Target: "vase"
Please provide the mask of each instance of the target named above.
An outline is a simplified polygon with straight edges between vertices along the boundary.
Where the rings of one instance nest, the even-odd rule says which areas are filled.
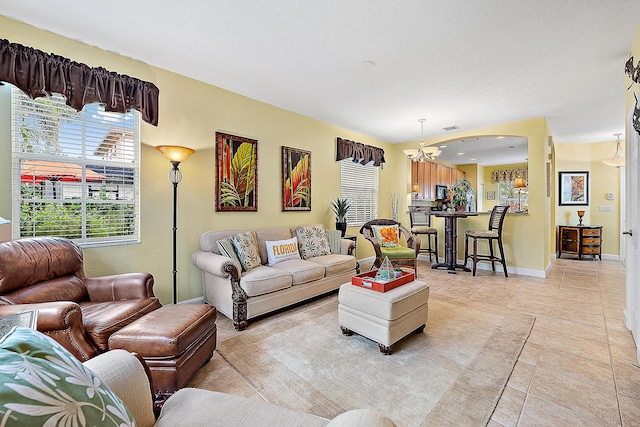
[[[456,211],[461,212],[466,210],[466,205],[457,205],[456,207]]]
[[[341,237],[344,237],[346,233],[347,225],[347,223],[345,222],[336,222],[336,230],[340,230],[341,232]]]

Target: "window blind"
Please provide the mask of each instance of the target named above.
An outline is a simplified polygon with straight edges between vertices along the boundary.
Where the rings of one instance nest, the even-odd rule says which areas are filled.
[[[137,242],[139,238],[139,113],[132,111],[125,113],[106,112],[99,104],[87,104],[80,113],[67,105],[64,97],[58,94],[33,100],[17,88],[12,87],[12,188],[14,236],[26,237],[44,235],[66,237],[84,245],[104,245]]]
[[[358,226],[378,217],[378,168],[359,164],[349,160],[340,160],[341,172],[341,197],[350,199],[351,207],[347,214],[347,222],[348,226]]]

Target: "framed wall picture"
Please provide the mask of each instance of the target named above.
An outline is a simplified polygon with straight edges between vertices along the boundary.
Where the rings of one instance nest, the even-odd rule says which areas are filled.
[[[495,200],[496,196],[496,192],[494,191],[487,191],[487,200]]]
[[[561,206],[565,205],[584,206],[588,205],[589,183],[588,179],[589,175],[589,172],[559,172],[559,205]]]
[[[216,131],[216,164],[217,168],[216,183],[216,211],[258,211],[257,144],[257,140],[232,135]]]
[[[282,211],[311,211],[311,152],[304,150],[282,146]]]

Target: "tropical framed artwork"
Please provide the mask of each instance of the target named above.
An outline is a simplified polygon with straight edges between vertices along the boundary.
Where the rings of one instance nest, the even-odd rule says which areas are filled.
[[[216,183],[216,211],[258,211],[258,186],[257,165],[258,161],[257,140],[232,135],[216,131],[216,164],[217,168]]]
[[[589,172],[559,172],[559,205],[585,206],[589,204]]]
[[[311,152],[304,150],[282,146],[282,211],[311,211]]]

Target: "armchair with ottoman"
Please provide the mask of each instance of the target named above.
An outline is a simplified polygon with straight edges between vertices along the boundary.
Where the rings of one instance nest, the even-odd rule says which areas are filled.
[[[55,237],[40,237],[14,240],[0,243],[0,317],[31,310],[38,311],[38,330],[57,341],[80,361],[85,361],[111,349],[134,351],[146,360],[153,380],[155,397],[158,405],[184,385],[197,369],[210,359],[216,346],[217,333],[215,308],[205,304],[183,304],[162,306],[153,292],[154,278],[149,273],[132,273],[90,278],[85,277],[83,266],[83,252],[79,246],[67,239]]]

